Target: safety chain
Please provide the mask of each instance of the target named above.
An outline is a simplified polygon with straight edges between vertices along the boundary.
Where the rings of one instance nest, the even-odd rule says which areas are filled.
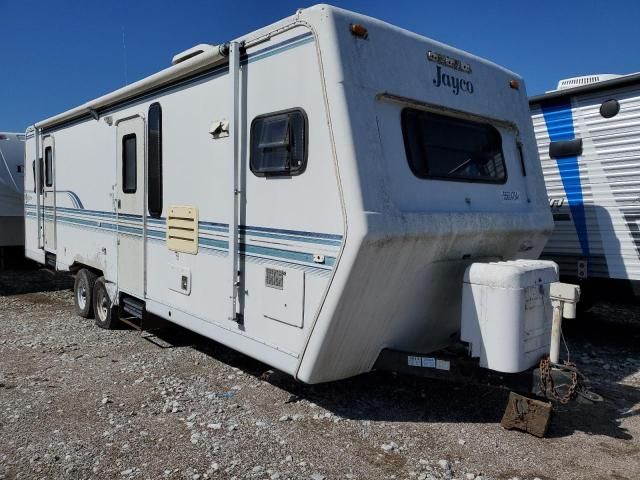
[[[551,363],[548,356],[541,359],[539,367],[540,371],[540,385],[543,394],[548,397],[551,397],[557,400],[562,404],[566,404],[571,400],[576,397],[579,384],[579,374],[575,364],[567,361],[565,361],[563,365],[555,365],[554,368],[571,372],[571,382],[565,394],[561,395],[556,388],[551,372],[552,368]]]

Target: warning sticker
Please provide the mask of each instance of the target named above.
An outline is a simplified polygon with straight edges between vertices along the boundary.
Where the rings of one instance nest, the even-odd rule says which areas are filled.
[[[435,368],[436,366],[436,359],[432,357],[422,357],[422,367],[429,368]]]
[[[432,368],[443,370],[450,370],[450,362],[446,360],[442,360],[431,357],[411,356],[407,356],[407,361],[408,365],[413,367]]]
[[[409,366],[420,367],[421,365],[421,357],[417,356],[408,356],[408,364]]]
[[[442,360],[438,359],[437,361],[436,359],[436,363],[435,368],[437,369],[450,371],[450,362],[446,360]]]

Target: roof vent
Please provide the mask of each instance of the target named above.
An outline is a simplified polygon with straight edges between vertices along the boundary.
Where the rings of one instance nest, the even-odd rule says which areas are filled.
[[[557,86],[557,90],[563,90],[582,86],[589,85],[600,82],[610,80],[621,77],[623,75],[611,74],[597,74],[595,75],[590,75],[575,77],[564,79],[559,81]]]
[[[199,44],[175,55],[172,59],[172,66],[185,61],[203,53],[214,52],[218,53],[220,51],[220,47],[216,45],[204,44]]]

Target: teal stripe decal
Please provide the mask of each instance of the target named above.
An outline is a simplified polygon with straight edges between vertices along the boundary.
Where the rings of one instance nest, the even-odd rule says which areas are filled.
[[[335,264],[335,257],[325,256],[325,263],[321,265],[314,262],[314,255],[309,253],[255,245],[251,245],[240,242],[240,253],[247,256],[266,259],[283,260],[289,263],[304,263],[311,267],[324,270],[331,269]],[[63,215],[56,215],[54,221],[79,227],[105,231],[122,233],[135,236],[142,236],[143,232],[142,228],[127,226],[109,222],[85,219]],[[228,241],[199,236],[198,243],[201,248],[228,252]],[[152,240],[164,240],[166,232],[147,228],[147,236]],[[47,213],[44,220],[53,221],[54,216]],[[35,212],[26,212],[27,217],[36,217]]]

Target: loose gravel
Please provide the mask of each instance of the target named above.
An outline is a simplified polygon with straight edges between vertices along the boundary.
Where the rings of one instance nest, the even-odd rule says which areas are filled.
[[[502,479],[640,479],[640,306],[599,305],[579,320],[566,324],[565,335],[572,356],[605,400],[598,404],[575,403],[557,408],[547,438],[539,439],[517,431],[504,431],[499,425],[508,392],[489,388],[377,372],[340,382],[309,386],[221,345],[177,327],[164,328],[153,335],[128,329],[105,331],[74,315],[70,278],[41,271],[0,272],[0,338],[0,479],[88,479],[339,479],[442,479],[475,480]]]

